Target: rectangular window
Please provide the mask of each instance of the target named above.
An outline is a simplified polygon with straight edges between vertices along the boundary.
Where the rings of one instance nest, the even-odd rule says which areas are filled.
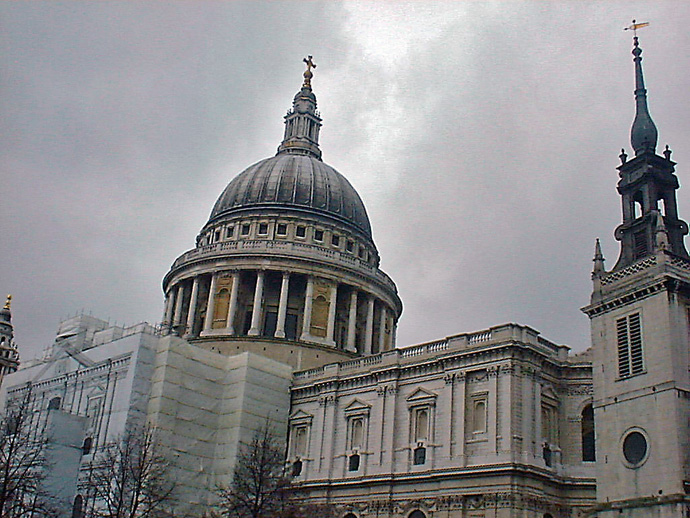
[[[303,238],[306,236],[306,227],[301,225],[298,225],[296,228],[296,237]]]
[[[220,230],[216,230],[214,233],[214,242],[216,242],[220,240],[221,233]]]
[[[287,224],[282,223],[278,223],[276,231],[276,235],[283,236],[287,235]]]
[[[230,226],[226,228],[226,239],[233,237],[234,231],[234,227],[232,226]]]
[[[642,342],[641,321],[639,313],[635,313],[628,316],[616,320],[616,326],[618,357],[618,371],[621,378],[632,376],[644,372],[643,346]]]
[[[339,236],[335,234],[331,236],[331,242],[333,246],[338,247],[340,242],[340,236]]]
[[[354,244],[352,241],[348,240],[346,246],[347,253],[348,252],[353,252],[354,248]]]
[[[268,233],[268,224],[266,223],[260,223],[259,226],[258,234],[261,235],[267,235]]]
[[[323,241],[324,231],[319,229],[316,229],[314,232],[314,240],[319,242]]]
[[[248,224],[243,224],[241,228],[241,233],[244,237],[245,236],[249,235],[250,231],[250,224],[246,223]]]

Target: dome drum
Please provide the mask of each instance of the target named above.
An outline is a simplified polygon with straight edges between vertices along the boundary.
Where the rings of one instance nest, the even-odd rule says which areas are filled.
[[[241,339],[270,338],[317,345],[354,354],[372,354],[390,349],[394,346],[395,328],[400,311],[397,296],[385,296],[385,291],[363,283],[347,284],[343,275],[324,276],[310,268],[286,270],[276,267],[221,269],[216,263],[205,273],[190,271],[188,276],[176,276],[170,286],[166,300],[165,321],[173,331],[193,341],[211,337],[219,337]]]

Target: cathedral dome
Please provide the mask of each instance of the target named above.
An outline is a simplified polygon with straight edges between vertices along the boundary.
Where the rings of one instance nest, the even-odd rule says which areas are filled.
[[[233,355],[245,351],[256,353],[301,369],[390,350],[395,346],[395,330],[403,307],[393,280],[379,269],[380,258],[372,237],[371,225],[361,198],[345,177],[322,161],[319,139],[321,120],[311,86],[313,62],[309,56],[303,83],[284,119],[285,133],[276,155],[253,164],[232,179],[215,203],[208,221],[197,236],[195,247],[177,258],[163,280],[166,302],[163,324],[164,331],[177,334],[210,351]]]
[[[371,226],[363,203],[359,195],[346,178],[333,168],[311,155],[295,154],[283,151],[277,155],[261,161],[247,168],[230,182],[218,199],[211,213],[209,223],[231,212],[244,209],[287,207],[318,212],[354,226],[371,239]]]

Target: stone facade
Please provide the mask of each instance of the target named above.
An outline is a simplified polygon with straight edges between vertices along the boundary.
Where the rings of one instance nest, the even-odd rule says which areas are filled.
[[[583,429],[592,423],[583,422],[583,412],[592,402],[591,366],[586,356],[569,358],[567,347],[554,345],[529,327],[510,324],[475,333],[452,336],[444,340],[296,373],[293,381],[288,464],[295,479],[311,500],[334,503],[344,514],[351,512],[358,516],[407,516],[417,508],[429,516],[532,516],[537,510],[557,516],[573,516],[594,503],[594,462],[583,460]]]

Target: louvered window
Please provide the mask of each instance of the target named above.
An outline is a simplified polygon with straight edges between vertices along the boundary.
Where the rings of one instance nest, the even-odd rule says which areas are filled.
[[[633,237],[634,241],[634,258],[639,259],[646,256],[648,253],[648,247],[646,231],[642,230],[634,233]]]
[[[616,325],[618,352],[618,358],[619,376],[622,378],[642,373],[644,369],[641,322],[639,313],[635,313],[615,321]]]

